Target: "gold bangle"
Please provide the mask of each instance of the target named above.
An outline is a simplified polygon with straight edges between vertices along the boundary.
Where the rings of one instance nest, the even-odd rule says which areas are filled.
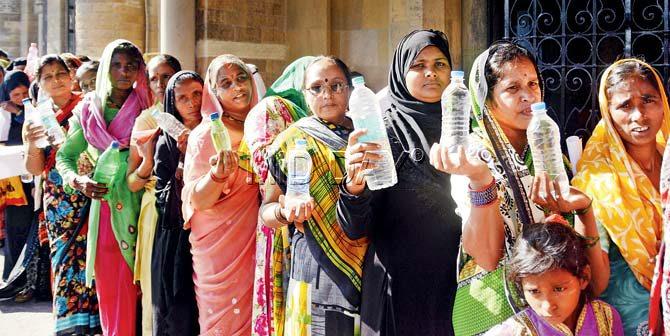
[[[587,214],[590,210],[592,206],[593,199],[591,199],[590,203],[585,208],[577,210],[574,210],[573,213],[575,215],[582,215]]]

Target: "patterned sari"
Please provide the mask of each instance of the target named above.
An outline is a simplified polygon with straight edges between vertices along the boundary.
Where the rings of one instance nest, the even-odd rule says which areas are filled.
[[[286,156],[297,139],[305,139],[312,159],[312,171],[310,185],[310,193],[316,204],[310,219],[305,222],[304,233],[295,231],[291,246],[291,272],[286,299],[286,319],[285,334],[296,335],[327,334],[338,329],[340,335],[355,335],[360,333],[358,309],[360,298],[363,258],[368,246],[367,238],[352,240],[347,237],[337,220],[337,202],[339,198],[339,188],[344,172],[344,151],[349,131],[342,127],[331,124],[314,117],[302,119],[280,134],[268,151],[269,155],[268,161],[272,175],[284,193],[286,192],[287,175]],[[277,258],[273,259],[274,264],[282,261]]]
[[[79,192],[69,194],[65,192],[62,179],[55,166],[56,149],[49,147],[45,149],[46,162],[43,177],[43,204],[44,210],[40,217],[41,225],[45,226],[47,231],[51,250],[51,266],[53,273],[53,288],[54,292],[53,311],[56,318],[55,329],[57,335],[86,334],[101,333],[100,320],[98,312],[98,302],[95,285],[89,286],[85,284],[87,232],[88,231],[85,214],[89,205],[89,199]],[[72,115],[72,110],[82,98],[76,94],[68,105],[59,110],[56,115],[61,125],[67,126],[67,121]]]
[[[641,61],[632,59],[624,59],[613,64],[603,73],[599,93],[600,110],[602,117],[587,144],[578,165],[578,172],[572,183],[593,198],[593,209],[601,231],[606,231],[601,243],[608,251],[611,272],[609,285],[601,297],[616,308],[621,315],[627,334],[647,334],[649,293],[654,272],[654,259],[659,252],[657,244],[661,242],[663,232],[661,202],[661,195],[636,162],[628,155],[621,138],[614,126],[609,110],[609,102],[605,88],[606,82],[613,67],[623,62],[634,61],[652,69],[649,65]],[[661,88],[660,92],[664,110],[662,125],[656,137],[657,150],[662,153],[670,132],[670,112],[665,91]],[[663,89],[664,85],[659,75],[653,69],[658,86]]]
[[[488,87],[484,75],[486,62],[489,56],[490,48],[475,59],[469,82],[474,120],[469,142],[471,151],[487,164],[495,180],[498,192],[500,213],[503,217],[504,233],[504,254],[495,270],[488,272],[477,265],[476,261],[461,248],[458,264],[458,288],[454,305],[453,322],[455,335],[469,335],[482,333],[521,310],[516,291],[505,278],[505,263],[524,227],[544,219],[544,213],[540,207],[530,201],[530,192],[534,174],[532,156],[528,147],[520,157],[515,150],[487,106]],[[461,217],[465,226],[471,209],[468,191],[469,178],[458,175],[452,175],[452,197],[458,205],[457,212]],[[573,217],[565,215],[571,222]],[[564,158],[567,168],[569,162]]]

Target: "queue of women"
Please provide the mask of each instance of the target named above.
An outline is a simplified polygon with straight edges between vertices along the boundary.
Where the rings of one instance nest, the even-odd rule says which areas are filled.
[[[113,41],[102,52],[93,85],[91,70],[71,73],[64,59],[56,54],[42,57],[34,75],[40,92],[50,98],[60,124],[68,130],[64,144],[41,150],[35,143],[44,133],[43,127],[23,121],[21,99],[27,96],[30,82],[20,70],[5,74],[2,98],[13,114],[9,139],[26,147],[26,169],[43,180],[41,223],[46,229],[50,251],[56,335],[480,335],[661,335],[670,325],[670,257],[665,258],[664,223],[670,224],[667,212],[670,162],[663,166],[665,144],[670,133],[670,111],[663,81],[653,67],[638,59],[620,59],[604,72],[598,89],[601,119],[587,143],[566,198],[546,173],[535,173],[526,135],[533,103],[543,101],[543,83],[534,54],[513,42],[498,42],[476,57],[468,83],[472,105],[472,124],[468,147],[453,154],[440,142],[441,94],[450,82],[451,58],[446,35],[434,30],[416,30],[404,37],[396,47],[388,77],[388,91],[379,98],[399,181],[392,188],[370,191],[365,179],[379,158],[379,144],[359,141],[367,130],[355,128],[347,112],[353,77],[345,62],[334,56],[303,57],[290,64],[279,79],[266,89],[256,69],[232,54],[215,57],[204,76],[181,69],[178,59],[159,54],[145,65],[140,49],[126,40]],[[309,201],[286,202],[288,175],[286,157],[298,139],[304,139],[313,163]],[[98,157],[114,141],[120,143],[120,169],[109,186],[91,178]],[[232,139],[232,150],[216,151],[210,133],[210,114],[218,112]],[[176,139],[159,129],[151,113],[156,109],[173,115],[188,129]],[[25,206],[7,205],[5,211],[7,237],[6,258],[17,256],[15,219]]]

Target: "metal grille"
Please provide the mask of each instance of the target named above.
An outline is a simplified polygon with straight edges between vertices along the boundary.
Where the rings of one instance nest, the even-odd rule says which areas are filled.
[[[600,119],[597,95],[600,77],[604,69],[619,58],[635,56],[645,60],[658,70],[666,81],[670,78],[669,49],[669,13],[668,0],[504,0],[504,37],[518,42],[531,50],[537,56],[545,87],[545,100],[549,107],[549,113],[557,122],[562,131],[563,139],[571,135],[578,135],[586,139]]]

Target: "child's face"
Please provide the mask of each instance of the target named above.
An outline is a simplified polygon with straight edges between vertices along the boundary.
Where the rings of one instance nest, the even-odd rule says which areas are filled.
[[[523,294],[525,299],[532,309],[546,321],[554,325],[560,323],[571,324],[568,320],[572,318],[576,318],[581,292],[588,284],[587,280],[580,279],[568,272],[562,269],[555,269],[538,275],[534,275],[523,278],[522,283]]]

